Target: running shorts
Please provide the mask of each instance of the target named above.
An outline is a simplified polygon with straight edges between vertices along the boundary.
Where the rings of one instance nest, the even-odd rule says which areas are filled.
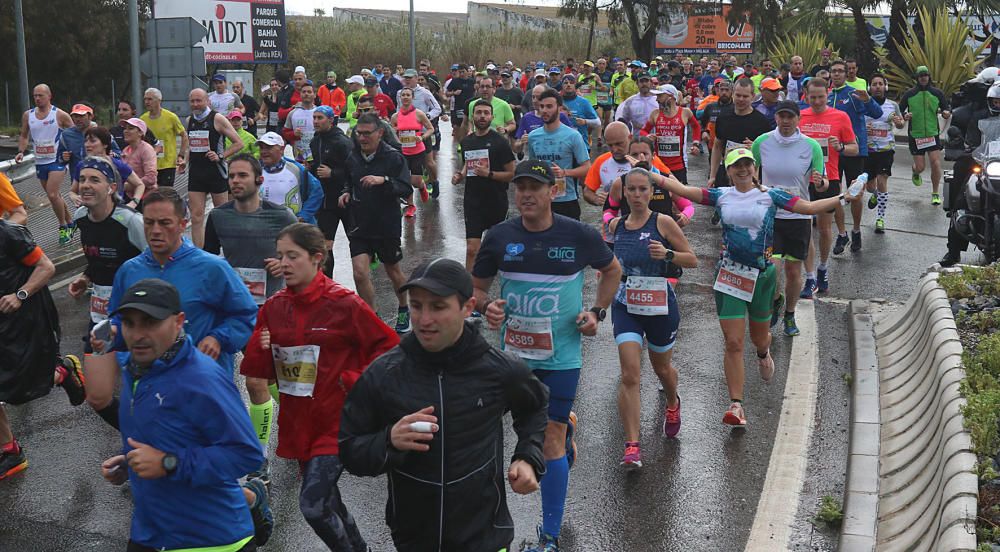
[[[176,176],[176,168],[165,168],[163,169],[158,169],[157,174],[157,187],[173,187]]]
[[[717,313],[720,320],[733,319],[743,319],[749,313],[750,320],[754,322],[770,322],[773,305],[774,294],[776,283],[776,270],[773,264],[759,273],[752,300],[748,302],[718,291],[714,291]]]
[[[427,151],[426,149],[418,154],[408,155],[404,156],[406,160],[412,176],[421,176],[424,172],[424,165]]]
[[[627,306],[617,301],[613,302],[611,310],[614,337],[617,345],[629,342],[634,342],[642,345],[644,335],[648,344],[649,351],[656,353],[664,353],[673,348],[680,320],[680,315],[676,297],[671,286],[668,296],[668,314],[654,316],[630,314],[627,310]]]
[[[863,173],[867,159],[866,157],[862,157],[844,156],[842,155],[839,160],[839,169],[841,178],[841,182],[846,182],[848,186]]]
[[[772,257],[789,261],[804,261],[808,253],[808,248],[811,237],[811,219],[775,219],[774,224],[773,249]]]
[[[908,136],[908,143],[911,155],[922,155],[929,152],[941,150],[942,148],[939,137],[935,136],[934,139],[934,145],[920,149],[918,149],[914,137]]]
[[[839,180],[831,180],[827,189],[821,192],[816,191],[814,186],[810,183],[810,200],[814,201],[831,197],[838,197],[841,193],[841,184]]]
[[[559,202],[551,202],[551,208],[553,213],[563,215],[576,220],[580,220],[581,210],[578,200],[574,200]]]
[[[580,373],[580,369],[554,370],[545,370],[539,369],[532,372],[549,390],[548,416],[549,420],[565,424],[569,424],[569,415],[575,400]]]
[[[331,209],[319,209],[315,215],[317,221],[317,225],[323,233],[326,240],[334,241],[340,223],[343,223],[346,231],[347,222],[346,219],[346,209],[335,207]]]
[[[464,207],[464,217],[465,223],[466,239],[481,239],[484,233],[495,225],[505,221],[508,213],[508,202],[505,200],[491,203],[473,202],[468,201],[469,196],[466,194],[466,201]]]
[[[55,161],[52,162],[35,166],[36,176],[40,182],[45,183],[48,179],[49,174],[52,172],[57,172],[64,171],[66,167],[65,165]]]
[[[229,193],[228,180],[220,175],[206,178],[191,178],[189,172],[188,187],[188,192],[195,192],[217,194]]]
[[[360,255],[366,254],[373,260],[377,257],[381,262],[390,265],[398,263],[402,258],[401,242],[399,237],[387,238],[373,238],[349,237],[349,245],[350,253],[352,258]]]
[[[891,176],[891,171],[894,160],[894,150],[887,150],[889,151],[869,152],[865,166],[865,171],[872,177],[880,175],[884,175]]]

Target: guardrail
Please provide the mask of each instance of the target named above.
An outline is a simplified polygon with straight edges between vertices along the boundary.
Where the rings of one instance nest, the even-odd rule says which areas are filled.
[[[958,550],[974,551],[976,547],[975,528],[978,492],[976,461],[960,410],[965,401],[959,394],[959,385],[964,376],[961,361],[962,349],[948,298],[937,281],[937,272],[931,272],[924,276],[903,308],[872,323],[877,354],[879,437],[875,509],[878,518],[871,538],[877,551]],[[857,462],[856,434],[852,426],[851,460],[848,471],[848,494],[845,511],[847,522],[860,513],[851,506],[865,505],[858,499],[858,482],[866,479],[865,469],[871,471],[872,463]],[[855,366],[855,376],[864,376],[862,367]],[[851,550],[872,549],[865,546]]]
[[[32,177],[35,174],[33,170],[35,157],[33,153],[25,155],[20,163],[15,163],[13,159],[6,161],[0,162],[0,172],[7,174],[13,183],[17,183]]]

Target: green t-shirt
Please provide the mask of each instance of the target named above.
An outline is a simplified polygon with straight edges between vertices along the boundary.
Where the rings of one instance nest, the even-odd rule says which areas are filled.
[[[577,82],[577,94],[587,99],[595,108],[597,105],[597,86],[602,84],[598,75],[592,72],[590,75],[585,75],[581,73],[578,77]]]
[[[858,77],[853,81],[848,80],[844,82],[849,86],[850,86],[856,90],[860,90],[867,91],[868,87],[866,80]]]
[[[493,119],[490,127],[495,130],[500,128],[514,121],[514,115],[510,106],[506,101],[494,96],[491,101],[493,108]],[[472,120],[475,104],[482,98],[473,98],[468,105],[468,112],[469,120]]]

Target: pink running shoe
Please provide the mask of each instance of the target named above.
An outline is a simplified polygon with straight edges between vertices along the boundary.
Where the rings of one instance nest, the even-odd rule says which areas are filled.
[[[625,448],[625,452],[621,461],[620,465],[624,467],[626,471],[630,471],[638,469],[642,467],[641,450],[639,444],[637,443],[626,443]]]
[[[745,416],[744,408],[741,403],[733,402],[723,417],[723,422],[724,424],[736,427],[745,427],[747,422]]]
[[[663,432],[664,437],[673,438],[678,434],[681,426],[681,405],[679,395],[677,397],[677,404],[675,408],[666,408],[664,413]]]

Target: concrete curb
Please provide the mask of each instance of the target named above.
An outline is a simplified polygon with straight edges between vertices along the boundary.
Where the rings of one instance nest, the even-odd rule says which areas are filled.
[[[845,521],[841,550],[872,549],[883,551],[910,550],[974,550],[976,546],[975,526],[978,492],[976,461],[960,410],[965,401],[959,394],[959,383],[965,376],[960,364],[962,350],[948,298],[937,281],[938,272],[925,274],[903,308],[874,322],[869,314],[851,311],[855,385]],[[871,429],[877,428],[880,436],[877,453],[870,448]],[[876,379],[867,381],[872,371],[869,350],[876,353]],[[844,546],[846,537],[861,537],[860,546]],[[874,333],[863,331],[865,323],[874,329]],[[877,513],[877,522],[872,533],[873,518],[869,516]],[[857,423],[874,424],[868,428]]]

